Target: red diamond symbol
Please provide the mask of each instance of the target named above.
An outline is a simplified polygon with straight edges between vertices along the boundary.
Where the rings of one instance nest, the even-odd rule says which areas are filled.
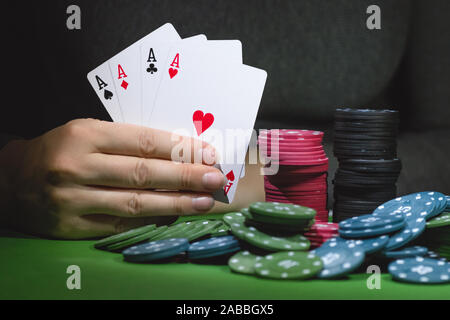
[[[124,79],[121,84],[121,88],[122,87],[126,90],[128,86],[128,84]]]

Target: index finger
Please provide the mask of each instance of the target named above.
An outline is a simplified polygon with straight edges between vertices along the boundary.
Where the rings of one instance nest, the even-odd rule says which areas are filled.
[[[216,162],[216,156],[214,148],[207,143],[190,137],[182,136],[165,131],[131,124],[121,123],[115,123],[104,121],[96,121],[93,125],[96,137],[94,143],[99,152],[111,154],[133,156],[145,158],[150,158],[169,159],[182,162],[201,163],[212,165]]]

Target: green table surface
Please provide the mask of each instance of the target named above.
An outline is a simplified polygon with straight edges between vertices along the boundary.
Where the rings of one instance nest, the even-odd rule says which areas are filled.
[[[382,274],[381,290],[369,290],[366,285],[367,274],[353,274],[348,279],[336,280],[318,280],[300,281],[268,280],[234,273],[225,265],[202,265],[189,263],[147,264],[135,264],[124,262],[121,255],[94,249],[93,245],[94,241],[68,241],[27,238],[11,234],[7,235],[3,232],[0,236],[0,299],[222,299],[450,299],[450,285],[418,285],[401,283],[391,280],[390,274]],[[67,290],[66,281],[69,275],[66,270],[69,265],[78,265],[81,270],[81,290]]]

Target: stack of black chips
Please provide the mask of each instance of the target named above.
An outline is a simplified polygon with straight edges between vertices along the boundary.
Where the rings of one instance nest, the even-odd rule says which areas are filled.
[[[334,194],[333,221],[338,222],[352,217],[371,213],[379,205],[396,197],[396,182],[401,170],[401,162],[397,157],[397,144],[398,112],[393,110],[349,109],[336,109],[335,115],[334,154],[338,159],[339,165],[334,178]]]

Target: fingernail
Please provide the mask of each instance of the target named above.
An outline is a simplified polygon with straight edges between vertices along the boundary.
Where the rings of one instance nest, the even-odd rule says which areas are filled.
[[[222,173],[215,171],[217,172],[209,172],[204,174],[202,178],[202,183],[204,188],[206,189],[213,190],[217,190],[221,188],[226,184],[226,180],[224,175]]]
[[[202,158],[204,163],[209,164],[214,164],[216,160],[216,156],[215,151],[213,148],[207,147],[209,148],[202,149]]]
[[[214,202],[213,198],[209,197],[197,197],[199,198],[194,198],[192,201],[192,203],[194,210],[201,211],[206,211],[212,208],[214,204]]]

